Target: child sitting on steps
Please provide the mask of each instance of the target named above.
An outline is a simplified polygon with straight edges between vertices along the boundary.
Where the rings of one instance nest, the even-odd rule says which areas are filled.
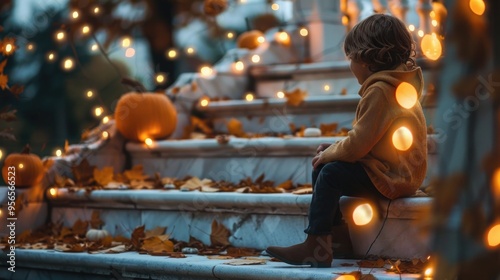
[[[361,98],[357,107],[353,127],[345,139],[333,144],[323,144],[318,147],[317,153],[311,162],[314,168],[312,182],[314,189],[308,215],[309,225],[305,230],[308,238],[302,243],[288,247],[279,247],[271,246],[266,249],[268,254],[284,262],[295,265],[310,265],[314,267],[330,267],[333,257],[332,244],[331,227],[342,224],[342,218],[339,208],[340,197],[344,195],[374,199],[392,199],[413,195],[422,183],[426,172],[427,140],[426,123],[419,100],[423,87],[422,70],[414,64],[415,45],[409,32],[403,22],[391,15],[375,14],[358,23],[347,35],[344,44],[345,55],[350,59],[350,69],[361,85],[359,92]],[[414,87],[414,103],[402,102],[396,94],[398,87],[403,83],[407,83]],[[412,140],[403,141],[406,146],[395,145],[392,138],[400,139],[402,130],[411,131]]]

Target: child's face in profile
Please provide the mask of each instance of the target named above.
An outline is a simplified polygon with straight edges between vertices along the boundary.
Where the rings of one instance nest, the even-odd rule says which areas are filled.
[[[363,84],[366,79],[372,74],[373,74],[369,69],[367,65],[359,62],[357,62],[351,59],[350,62],[350,69],[357,79],[359,84]]]

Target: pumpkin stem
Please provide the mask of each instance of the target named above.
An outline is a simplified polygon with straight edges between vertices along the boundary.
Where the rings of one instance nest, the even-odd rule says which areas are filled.
[[[136,80],[129,78],[122,78],[121,83],[132,88],[135,91],[142,93],[147,92],[147,90],[142,83]]]
[[[23,149],[21,153],[22,154],[30,154],[31,150],[29,144],[26,144],[26,145]]]

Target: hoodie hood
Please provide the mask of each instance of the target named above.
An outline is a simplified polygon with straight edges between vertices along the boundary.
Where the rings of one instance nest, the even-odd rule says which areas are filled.
[[[395,88],[397,88],[401,83],[401,81],[405,81],[413,85],[417,92],[418,98],[420,99],[423,89],[423,79],[422,72],[420,67],[416,67],[410,70],[408,68],[406,65],[402,64],[393,70],[386,70],[377,72],[368,77],[366,81],[362,85],[358,93],[361,97],[365,93],[367,88],[378,82],[383,82],[389,84]]]

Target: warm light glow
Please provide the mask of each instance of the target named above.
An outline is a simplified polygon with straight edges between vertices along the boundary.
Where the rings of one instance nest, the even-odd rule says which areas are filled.
[[[309,33],[307,28],[303,27],[299,30],[300,35],[304,37],[308,36]]]
[[[105,124],[109,122],[110,118],[107,116],[106,116],[102,119],[102,123]]]
[[[424,35],[424,31],[423,30],[419,30],[417,34],[418,34],[419,37],[423,37]]]
[[[277,3],[273,3],[271,6],[272,10],[276,11],[279,10],[280,7],[279,6]]]
[[[66,70],[70,70],[74,68],[74,62],[72,58],[66,58],[65,60],[64,58],[63,65],[63,69]]]
[[[438,21],[436,20],[432,20],[431,23],[434,27],[437,27],[438,23]]]
[[[414,86],[409,83],[405,82],[403,82],[397,87],[395,95],[397,101],[399,105],[406,109],[409,109],[413,107],[416,103],[418,99],[417,91],[416,90]]]
[[[92,98],[94,96],[94,92],[92,90],[88,90],[86,94],[87,98]]]
[[[492,178],[492,182],[493,194],[500,203],[500,168],[497,168],[494,172]]]
[[[329,84],[325,84],[323,87],[323,90],[327,92],[330,91],[331,88]]]
[[[275,39],[280,43],[284,45],[289,45],[291,40],[290,37],[287,32],[283,31],[281,31],[277,33]]]
[[[411,25],[408,26],[408,29],[413,32],[414,30],[415,32],[415,26],[411,24]]]
[[[474,14],[482,16],[485,11],[486,6],[483,0],[470,0],[469,4],[470,8]]]
[[[226,35],[228,39],[230,39],[234,38],[234,33],[232,32],[228,32]]]
[[[100,9],[97,5],[95,8],[94,6],[93,13],[95,14],[99,14],[100,13]]]
[[[98,48],[98,44],[94,43],[96,44],[92,44],[91,49],[91,50],[95,52],[96,51],[98,51],[99,47]]]
[[[259,63],[261,59],[259,55],[255,54],[251,57],[251,61],[254,63]]]
[[[208,97],[205,97],[200,100],[200,105],[203,107],[207,107],[209,105],[209,101],[210,102]]]
[[[82,33],[84,34],[88,34],[90,31],[90,27],[87,25],[86,25],[82,27]]]
[[[135,49],[133,48],[127,48],[125,52],[125,56],[129,58],[133,57],[135,54]]]
[[[441,43],[437,37],[437,36],[434,32],[431,36],[430,34],[425,35],[421,41],[421,49],[424,55],[428,58],[432,60],[436,60],[441,56],[442,52],[442,48]]]
[[[487,237],[487,245],[491,247],[495,247],[499,245],[500,245],[500,223],[497,223],[497,224],[493,226],[488,230]]]
[[[36,48],[35,47],[34,43],[29,43],[26,47],[26,48],[28,51],[32,51]]]
[[[0,148],[0,158],[1,160],[3,156],[3,152]]]
[[[358,206],[357,206],[353,212],[353,220],[356,225],[360,226],[368,224],[372,219],[374,214],[371,205],[367,203],[365,203]]]
[[[283,91],[278,91],[276,94],[277,97],[281,99],[285,97],[285,95]]]
[[[195,49],[193,47],[189,47],[186,49],[186,53],[190,55],[194,54],[195,53]]]
[[[54,61],[56,58],[56,54],[54,52],[51,52],[47,53],[47,60],[50,61]]]
[[[25,168],[24,167],[24,164],[22,163],[21,163],[17,166],[21,169]]]
[[[245,66],[243,62],[241,61],[235,61],[237,62],[233,62],[232,67],[232,69],[236,72],[242,72],[244,70]]]
[[[169,51],[168,49],[167,56],[168,58],[173,59],[177,57],[177,51],[174,49],[170,49]]]
[[[166,78],[164,74],[160,73],[161,74],[157,74],[155,79],[157,84],[163,84],[166,80]]]
[[[436,15],[435,11],[431,11],[429,14],[432,19],[433,19],[437,16]]]
[[[50,188],[49,192],[51,196],[56,196],[57,195],[57,191],[56,188]]]
[[[1,208],[0,210],[0,216],[2,216],[2,213],[3,215]]]
[[[62,150],[58,149],[55,151],[55,154],[57,157],[61,157],[62,153]]]
[[[153,144],[153,140],[150,138],[146,138],[144,141],[145,144],[149,147],[151,147]]]
[[[247,93],[245,97],[246,101],[250,101],[249,102],[254,100],[254,95],[251,93]]]
[[[102,107],[98,107],[94,108],[94,114],[97,118],[98,117],[102,115],[104,111]]]
[[[424,272],[424,276],[427,277],[431,277],[433,274],[433,269],[434,268],[431,267],[427,268]]]
[[[352,275],[342,275],[337,278],[334,280],[356,280],[356,277]]]
[[[126,48],[130,47],[132,43],[132,39],[129,37],[124,37],[121,42],[121,46],[124,48]]]
[[[103,139],[107,139],[109,137],[109,133],[107,131],[103,131],[102,133],[102,137]]]
[[[392,140],[393,144],[395,148],[401,151],[405,151],[409,149],[412,145],[413,141],[413,136],[410,130],[404,126],[403,126],[399,128],[393,133]]]
[[[344,15],[343,17],[342,15],[342,24],[344,25],[348,25],[349,21],[349,18],[348,17]]]
[[[12,44],[11,43],[7,43],[5,46],[5,51],[8,55],[9,54],[13,51],[14,48]]]
[[[243,4],[247,2],[247,0],[240,0],[240,4],[241,3]]]
[[[207,78],[211,77],[214,73],[214,71],[211,67],[207,66],[204,66],[200,68],[200,72],[201,76]]]
[[[73,19],[77,19],[79,16],[79,12],[75,10],[75,11],[72,12],[72,17]]]
[[[64,31],[60,31],[56,33],[56,39],[59,41],[61,41],[65,39],[65,33]]]
[[[257,42],[261,44],[265,42],[265,37],[261,36],[260,36],[258,37],[257,38]]]

